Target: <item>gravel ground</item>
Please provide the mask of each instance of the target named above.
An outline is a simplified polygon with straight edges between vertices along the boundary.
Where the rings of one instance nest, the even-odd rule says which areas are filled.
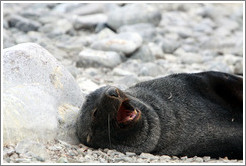
[[[126,4],[122,3],[116,4],[81,4],[73,3],[69,4],[61,3],[24,3],[20,4],[4,4],[3,9],[3,43],[4,49],[20,43],[29,42],[37,43],[45,48],[59,60],[72,74],[76,79],[82,91],[86,94],[106,84],[114,85],[124,89],[139,82],[180,72],[190,73],[211,70],[243,75],[243,4]],[[200,162],[213,163],[242,163],[242,160],[230,160],[226,158],[213,159],[208,156],[202,157],[193,157],[159,156],[143,153],[138,155],[129,151],[125,154],[110,149],[92,149],[82,145],[73,145],[57,140],[47,143],[40,143],[24,140],[16,144],[4,145],[3,151],[4,163],[31,163],[35,162],[44,163],[135,163],[187,163]]]
[[[22,145],[27,143],[27,141],[19,142],[17,146],[13,145],[8,145],[4,146],[4,162],[9,163],[44,163],[42,162],[49,163],[205,163],[203,162],[210,163],[242,163],[242,160],[230,160],[226,158],[213,159],[208,156],[200,157],[195,156],[190,158],[186,156],[181,157],[173,156],[161,155],[163,156],[154,155],[147,153],[142,153],[139,155],[131,152],[127,152],[124,154],[115,150],[105,149],[98,149],[96,150],[85,146],[81,144],[79,145],[72,145],[62,141],[56,140],[43,145],[47,152],[46,156],[34,155],[33,149],[24,153],[20,153],[24,150]],[[42,148],[38,147],[39,151]],[[33,144],[28,146],[35,146]]]

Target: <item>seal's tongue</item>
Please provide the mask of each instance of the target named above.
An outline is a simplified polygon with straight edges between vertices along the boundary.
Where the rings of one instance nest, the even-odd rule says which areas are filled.
[[[118,111],[117,116],[117,122],[120,123],[126,123],[133,120],[136,116],[137,115],[137,111],[135,110],[134,109],[127,101],[124,101],[121,105]]]

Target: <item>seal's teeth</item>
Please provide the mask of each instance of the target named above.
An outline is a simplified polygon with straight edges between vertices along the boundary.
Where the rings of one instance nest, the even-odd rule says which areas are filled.
[[[88,133],[87,138],[87,143],[89,143],[91,139],[91,137]]]

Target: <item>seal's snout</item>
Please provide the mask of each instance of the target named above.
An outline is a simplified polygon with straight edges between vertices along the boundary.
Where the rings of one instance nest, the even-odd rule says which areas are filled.
[[[119,97],[119,90],[118,89],[114,87],[111,87],[106,91],[106,95],[110,97],[117,97],[115,98]]]

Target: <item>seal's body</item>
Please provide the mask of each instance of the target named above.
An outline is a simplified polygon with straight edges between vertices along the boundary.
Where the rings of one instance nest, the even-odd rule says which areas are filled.
[[[176,74],[140,83],[128,89],[124,92],[115,87],[109,86],[102,87],[88,95],[87,99],[83,105],[77,120],[77,134],[81,142],[88,146],[96,148],[112,148],[122,152],[132,151],[136,153],[147,152],[162,155],[189,156],[198,156],[225,157],[242,159],[243,155],[243,82],[241,77],[219,72],[201,72],[203,73],[185,74]]]

